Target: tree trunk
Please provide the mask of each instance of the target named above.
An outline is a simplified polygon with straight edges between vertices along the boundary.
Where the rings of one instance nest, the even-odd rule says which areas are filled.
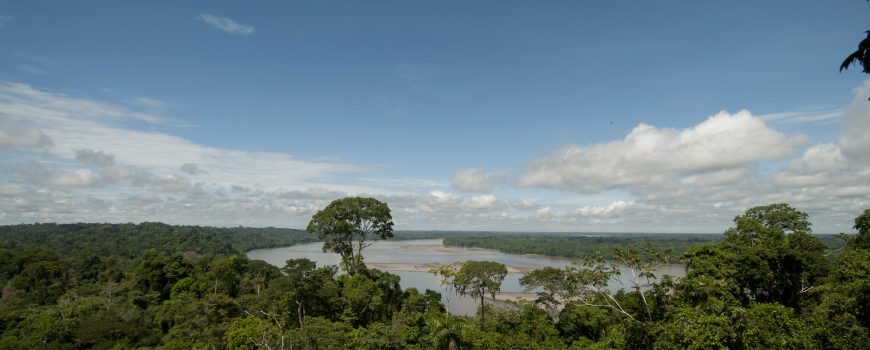
[[[480,307],[481,307],[480,314],[480,324],[482,328],[484,325],[484,321],[485,315],[484,317],[485,312],[484,303],[484,296],[481,292],[480,299],[481,302]]]
[[[297,311],[298,319],[300,326],[300,328],[304,328],[303,320],[304,316],[304,309],[303,302],[296,300],[297,306]]]

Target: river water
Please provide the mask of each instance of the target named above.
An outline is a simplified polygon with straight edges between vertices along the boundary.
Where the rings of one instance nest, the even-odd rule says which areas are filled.
[[[519,270],[535,269],[549,266],[560,268],[571,264],[573,259],[535,255],[507,254],[493,250],[444,247],[442,239],[429,239],[425,240],[379,241],[364,250],[363,254],[366,265],[385,264],[389,266],[432,264],[436,262],[444,264],[469,260],[485,260],[498,262]],[[399,271],[389,268],[382,268],[402,278],[400,283],[403,289],[413,287],[418,289],[422,294],[427,288],[442,293],[442,301],[451,313],[465,315],[475,315],[477,308],[476,300],[466,297],[460,297],[447,291],[445,286],[440,285],[440,278],[428,272],[410,271]],[[322,243],[318,242],[284,247],[252,250],[247,253],[248,259],[261,260],[278,267],[283,267],[288,259],[305,258],[316,262],[318,266],[338,265],[340,261],[339,254],[322,252]],[[518,283],[523,273],[515,272],[507,275],[501,286],[502,293],[523,293],[525,288]],[[684,266],[678,264],[671,264],[658,268],[656,275],[685,276]],[[627,280],[623,280],[621,285],[617,280],[609,286],[612,292],[630,285]]]

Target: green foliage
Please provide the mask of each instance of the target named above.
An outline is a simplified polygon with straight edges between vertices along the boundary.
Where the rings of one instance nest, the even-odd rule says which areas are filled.
[[[217,255],[242,254],[253,249],[285,246],[314,240],[303,231],[290,229],[268,228],[225,228],[190,226],[175,226],[158,223],[126,224],[103,224],[77,223],[75,224],[29,224],[0,226],[0,248],[13,249],[28,249],[37,247],[54,251],[70,252],[80,256],[114,257],[125,260],[138,258],[144,250],[155,249],[162,254],[168,255],[189,252],[198,255]]]
[[[780,231],[784,233],[811,233],[811,224],[808,220],[808,215],[804,212],[799,211],[784,203],[774,204],[754,207],[746,211],[744,215],[735,218],[738,228],[741,226],[741,221],[745,220],[759,223],[766,228]]]
[[[361,274],[355,275],[343,275],[339,280],[343,286],[341,295],[342,301],[345,306],[341,319],[353,325],[358,325],[367,324],[375,319],[383,306],[383,292],[378,288],[377,284],[366,276]]]
[[[379,322],[376,322],[365,328],[358,328],[351,333],[352,343],[351,348],[363,350],[371,349],[388,350],[401,350],[406,348],[406,343],[402,338],[401,334],[394,328]]]
[[[866,31],[867,36],[863,40],[859,42],[857,50],[855,51],[845,58],[840,67],[840,71],[849,68],[849,66],[855,63],[862,66],[862,71],[865,73],[870,73],[870,31]]]
[[[810,224],[807,220],[807,215],[785,204],[774,204],[766,206],[752,208],[743,215],[735,218],[735,227],[726,230],[726,239],[722,244],[723,249],[734,253],[736,258],[731,265],[721,266],[725,269],[736,269],[735,282],[739,290],[746,290],[748,300],[760,302],[776,302],[791,307],[800,307],[803,294],[819,282],[829,268],[827,260],[824,256],[827,248],[820,240],[810,234]]]
[[[225,344],[227,349],[237,349],[241,350],[266,348],[271,349],[277,348],[283,343],[282,334],[276,325],[267,320],[257,317],[249,316],[244,318],[238,318],[233,321],[229,327],[224,337]]]
[[[332,201],[328,206],[314,214],[307,227],[307,232],[316,233],[319,239],[324,242],[322,251],[331,251],[341,255],[343,267],[351,274],[355,274],[364,267],[363,263],[362,250],[372,244],[373,241],[390,238],[393,234],[392,230],[393,224],[390,210],[387,204],[372,198],[350,197]]]
[[[543,306],[550,312],[555,312],[562,303],[559,297],[561,292],[570,290],[575,282],[571,275],[560,269],[552,267],[545,267],[531,271],[520,278],[520,284],[526,286],[526,292],[535,289],[540,289],[537,292],[538,297],[535,302]]]
[[[755,349],[813,349],[815,345],[802,322],[794,316],[794,310],[779,304],[763,304],[759,303],[751,306],[740,315],[740,319],[735,322],[737,327],[742,348]]]
[[[579,339],[581,337],[595,341],[602,339],[610,326],[617,322],[614,320],[615,316],[610,310],[585,305],[575,302],[568,302],[559,313],[557,326],[562,337],[567,340]]]
[[[599,254],[576,261],[573,265],[560,269],[546,268],[533,271],[521,278],[520,283],[526,287],[526,291],[539,289],[537,302],[553,310],[553,304],[573,301],[589,306],[608,308],[635,322],[641,322],[641,316],[649,321],[653,320],[653,314],[658,315],[664,306],[655,304],[657,300],[670,299],[672,279],[663,278],[664,283],[657,283],[655,269],[673,259],[667,254],[658,252],[650,246],[644,246],[641,250],[631,249],[617,249],[615,253],[618,260],[624,267],[630,285],[631,293],[612,295],[608,287],[608,282],[619,282],[619,276],[624,272],[618,263],[605,261]]]
[[[341,322],[334,322],[321,317],[305,318],[305,326],[298,329],[291,329],[287,337],[290,341],[292,349],[345,349],[349,348],[352,340],[351,336],[353,328],[349,324]]]
[[[500,334],[510,335],[513,339],[515,348],[528,347],[528,344],[534,344],[541,348],[560,348],[565,346],[559,336],[559,332],[553,321],[546,312],[536,307],[533,303],[522,302],[516,305],[517,309],[496,308],[487,322],[484,329],[488,331],[494,331]]]
[[[616,250],[625,247],[640,247],[646,245],[656,246],[662,249],[669,249],[676,254],[681,254],[693,245],[712,242],[720,241],[723,237],[709,234],[664,234],[652,235],[644,234],[601,236],[585,236],[542,234],[499,234],[441,233],[440,235],[430,234],[424,237],[443,238],[445,246],[496,249],[505,253],[522,254],[535,254],[551,256],[582,258],[596,255],[600,255],[609,260],[616,259]],[[406,236],[412,238],[418,236]]]
[[[454,283],[459,294],[471,296],[473,298],[479,298],[481,307],[480,316],[481,324],[485,320],[484,298],[488,293],[493,299],[500,290],[501,284],[507,274],[507,270],[505,265],[500,263],[489,261],[466,261],[455,275]]]
[[[870,209],[866,209],[861,215],[856,218],[853,226],[858,232],[858,234],[851,243],[851,246],[856,249],[870,249]]]
[[[853,237],[840,255],[830,255],[822,241],[811,235],[808,216],[782,203],[754,208],[737,218],[720,243],[709,239],[685,250],[686,277],[681,279],[655,275],[656,267],[670,260],[662,249],[641,245],[614,248],[606,255],[591,255],[564,269],[546,268],[529,273],[520,280],[539,295],[537,302],[481,304],[481,320],[448,314],[438,292],[400,289],[398,276],[359,265],[355,274],[339,274],[336,266],[319,267],[307,259],[291,259],[281,268],[243,257],[243,249],[307,240],[302,232],[273,229],[223,229],[155,224],[127,225],[20,225],[0,227],[0,349],[115,349],[150,348],[173,349],[587,349],[861,349],[870,342],[870,250]],[[458,292],[480,298],[497,293],[508,269],[494,262],[471,261],[452,265],[440,265],[433,271]],[[865,224],[870,214],[866,211],[854,221],[861,238],[868,234]],[[629,280],[624,289],[612,294],[609,286],[618,277]]]
[[[658,338],[655,342],[654,349],[727,349],[734,346],[736,335],[731,319],[728,314],[714,314],[708,313],[698,308],[686,307],[675,310],[670,321],[658,324],[656,331]]]

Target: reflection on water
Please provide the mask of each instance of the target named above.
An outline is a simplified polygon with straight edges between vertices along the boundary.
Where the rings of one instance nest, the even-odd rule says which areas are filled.
[[[370,264],[379,263],[408,264],[430,264],[436,262],[445,264],[470,260],[484,260],[500,262],[508,266],[523,268],[564,267],[571,264],[572,259],[534,255],[507,254],[492,250],[445,248],[441,239],[428,240],[380,241],[367,248],[364,252],[365,262]],[[249,259],[262,260],[276,266],[283,267],[288,259],[305,258],[316,262],[318,266],[338,265],[340,261],[339,254],[322,252],[322,242],[283,247],[253,250],[247,253]],[[472,315],[476,313],[477,306],[473,298],[461,297],[449,293],[444,286],[440,286],[440,278],[428,272],[389,271],[401,277],[401,288],[416,288],[421,292],[430,289],[442,293],[442,303],[448,306],[450,312],[455,314]],[[507,274],[501,288],[502,292],[522,293],[525,289],[518,283],[522,274]],[[657,275],[685,276],[683,265],[673,264],[663,266],[657,270]],[[614,291],[624,287],[615,281],[609,288]],[[626,286],[631,285],[626,281],[622,281]]]

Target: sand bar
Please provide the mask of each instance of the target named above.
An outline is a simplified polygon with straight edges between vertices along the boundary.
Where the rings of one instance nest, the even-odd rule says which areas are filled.
[[[437,266],[433,263],[416,264],[402,263],[366,263],[366,267],[370,268],[388,271],[424,272],[428,272]],[[507,270],[509,274],[524,274],[535,270],[535,268],[506,266]]]

